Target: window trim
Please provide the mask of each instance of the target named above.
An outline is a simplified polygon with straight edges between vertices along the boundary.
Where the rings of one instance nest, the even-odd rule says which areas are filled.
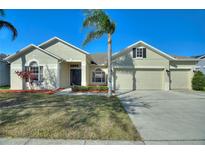
[[[144,58],[144,54],[143,49],[146,47],[138,47],[136,48],[135,49],[136,54],[135,52],[136,57],[133,56],[134,59],[143,59]],[[138,49],[142,50],[140,51],[142,56],[138,57],[140,56],[137,56],[139,51],[138,50]]]
[[[30,60],[24,67],[24,69],[25,71],[27,67],[30,72],[31,66],[30,67],[31,63],[35,62],[37,64],[38,70],[38,80],[33,80],[39,82],[43,82],[44,68],[44,66],[43,65],[39,65],[39,62],[37,60],[33,59],[34,60]],[[42,69],[42,74],[41,72],[41,67]],[[42,78],[41,76],[42,75]]]
[[[105,70],[104,72],[101,68],[97,68],[93,71],[92,72],[92,83],[96,83],[101,84],[106,83],[106,75]],[[96,80],[95,75],[93,78],[93,74],[94,76],[96,72],[101,72],[102,75],[101,80],[100,82],[96,82]],[[95,71],[98,69],[100,69],[100,71]],[[103,73],[104,75],[104,82],[103,79]],[[94,79],[94,80],[93,81],[93,79]]]

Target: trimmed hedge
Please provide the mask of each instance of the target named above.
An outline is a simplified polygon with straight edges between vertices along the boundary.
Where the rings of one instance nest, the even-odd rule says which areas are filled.
[[[205,89],[205,77],[203,73],[199,71],[197,71],[197,73],[196,71],[192,80],[192,88],[193,90],[197,90],[200,91],[205,90],[204,87]]]
[[[108,87],[106,86],[73,86],[72,89],[72,91],[104,91],[108,90]]]

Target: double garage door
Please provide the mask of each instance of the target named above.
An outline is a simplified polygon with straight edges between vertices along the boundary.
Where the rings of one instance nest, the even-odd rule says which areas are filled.
[[[164,88],[164,71],[162,70],[144,69],[139,70],[135,69],[116,69],[115,72],[115,76],[114,78],[115,82],[114,86],[116,90],[136,90],[140,89],[145,90],[163,90]],[[170,89],[174,90],[175,89],[189,89],[190,81],[189,76],[190,70],[171,70],[170,73]]]
[[[118,90],[130,90],[145,89],[143,90],[150,89],[162,89],[163,71],[161,70],[144,70],[122,69],[117,69],[115,72],[115,89]]]

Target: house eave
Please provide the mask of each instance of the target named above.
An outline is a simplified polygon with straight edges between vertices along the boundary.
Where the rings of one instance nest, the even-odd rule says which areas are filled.
[[[199,59],[176,59],[174,60],[170,60],[173,61],[192,61],[195,62],[193,61],[197,62],[201,60]]]

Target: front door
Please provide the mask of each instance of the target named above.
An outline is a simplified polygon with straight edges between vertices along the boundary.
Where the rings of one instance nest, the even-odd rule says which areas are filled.
[[[70,84],[73,85],[81,85],[81,69],[71,69],[70,72]]]

